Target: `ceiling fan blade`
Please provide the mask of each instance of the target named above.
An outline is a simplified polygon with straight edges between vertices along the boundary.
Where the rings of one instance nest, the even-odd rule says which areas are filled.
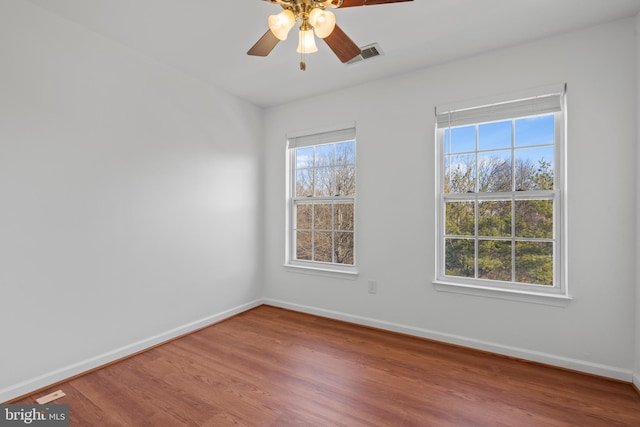
[[[357,56],[361,53],[361,49],[350,39],[338,25],[336,25],[332,33],[324,39],[327,44],[340,60],[340,61],[344,63]]]
[[[248,55],[257,56],[267,56],[280,41],[270,30],[266,30],[268,31],[251,47],[247,53]]]
[[[411,1],[414,0],[344,0],[340,8],[360,6],[364,6],[384,4],[391,3]]]

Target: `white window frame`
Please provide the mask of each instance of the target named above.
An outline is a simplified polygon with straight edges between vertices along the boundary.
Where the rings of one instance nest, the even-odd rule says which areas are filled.
[[[357,239],[356,228],[356,195],[350,196],[341,195],[337,196],[308,197],[302,198],[296,196],[296,159],[295,150],[299,148],[351,141],[356,141],[356,130],[354,122],[307,131],[287,133],[287,199],[286,222],[285,267],[291,271],[314,274],[318,274],[333,277],[354,279],[358,276],[356,243]],[[296,259],[296,204],[319,202],[335,204],[344,203],[353,203],[354,209],[354,227],[353,231],[354,241],[353,256],[354,264],[345,264]]]
[[[570,299],[567,280],[566,231],[566,210],[564,194],[566,190],[566,84],[553,86],[463,103],[446,105],[436,107],[436,234],[436,277],[433,283],[438,291],[452,292],[555,305],[564,305]],[[466,200],[480,201],[485,200],[523,200],[542,197],[554,200],[553,261],[553,286],[540,285],[453,276],[445,275],[445,207],[447,201]],[[555,133],[554,150],[554,190],[539,191],[483,193],[464,194],[444,193],[444,136],[446,128],[507,120],[546,114],[554,113],[554,129]],[[476,228],[473,240],[480,241]],[[513,233],[510,240],[516,239]]]

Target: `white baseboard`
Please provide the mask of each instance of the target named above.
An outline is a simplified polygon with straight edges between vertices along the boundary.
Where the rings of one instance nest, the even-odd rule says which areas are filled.
[[[103,354],[61,368],[52,372],[0,389],[0,402],[6,402],[56,383],[134,354],[188,333],[213,324],[263,304],[263,299],[258,299],[190,323],[150,337]]]
[[[640,389],[640,373],[634,373],[633,377],[633,381],[632,381],[635,386],[639,391]]]
[[[640,378],[631,371],[610,366],[525,349],[487,342],[466,337],[443,333],[405,325],[319,308],[266,298],[263,302],[270,305],[302,312],[377,328],[471,348],[535,362],[619,380],[640,385]]]

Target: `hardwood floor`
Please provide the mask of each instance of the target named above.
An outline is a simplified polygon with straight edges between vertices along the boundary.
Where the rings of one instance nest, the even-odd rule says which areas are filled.
[[[220,323],[44,391],[16,403],[34,403],[36,398],[61,388],[67,395],[53,403],[69,403],[72,426],[335,426],[640,426],[640,398],[631,385],[492,355],[443,344],[267,306],[261,306]]]

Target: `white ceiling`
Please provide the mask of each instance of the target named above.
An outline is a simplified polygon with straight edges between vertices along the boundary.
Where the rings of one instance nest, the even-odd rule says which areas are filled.
[[[271,106],[312,95],[426,67],[454,59],[524,42],[636,14],[640,11],[640,0],[416,0],[412,2],[340,9],[335,11],[338,24],[360,47],[377,41],[384,52],[383,56],[349,66],[342,64],[322,41],[318,41],[319,52],[307,56],[307,72],[299,71],[295,32],[266,58],[249,56],[245,53],[267,30],[267,16],[281,11],[281,7],[261,0],[26,0],[136,50],[263,107]]]

